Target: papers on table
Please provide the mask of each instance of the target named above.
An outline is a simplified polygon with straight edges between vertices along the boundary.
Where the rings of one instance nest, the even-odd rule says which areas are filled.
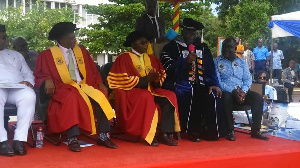
[[[26,85],[17,83],[10,83],[7,81],[0,81],[0,88],[23,88],[28,87]]]

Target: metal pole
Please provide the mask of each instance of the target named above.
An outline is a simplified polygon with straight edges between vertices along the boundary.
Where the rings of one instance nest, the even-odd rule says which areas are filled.
[[[273,86],[273,38],[271,38],[271,48],[270,63],[269,67],[270,66],[269,68],[270,70],[270,82],[271,80],[270,85]]]

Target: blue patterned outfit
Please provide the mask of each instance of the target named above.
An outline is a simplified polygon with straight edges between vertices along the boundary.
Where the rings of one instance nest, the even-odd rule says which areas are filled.
[[[167,77],[163,85],[163,88],[174,91],[177,97],[180,119],[180,123],[182,131],[187,131],[188,133],[200,135],[203,139],[214,140],[218,138],[218,130],[216,121],[215,98],[213,94],[208,94],[210,86],[218,86],[218,82],[212,56],[209,47],[204,43],[195,43],[195,52],[198,57],[196,64],[198,65],[196,70],[197,74],[195,78],[195,82],[190,82],[191,63],[187,63],[187,57],[189,53],[187,45],[183,42],[173,40],[164,47],[161,56],[161,61],[167,73]],[[201,59],[202,65],[197,64]]]

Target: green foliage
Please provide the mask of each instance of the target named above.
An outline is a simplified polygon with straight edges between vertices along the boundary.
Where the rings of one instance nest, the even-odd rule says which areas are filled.
[[[33,49],[39,52],[53,45],[54,43],[48,40],[48,33],[53,25],[61,21],[66,21],[73,22],[73,13],[72,9],[68,8],[58,9],[52,9],[46,8],[42,3],[38,3],[33,5],[32,9],[23,14],[22,8],[17,8],[9,7],[6,9],[0,11],[0,23],[6,25],[7,29],[7,33],[11,39],[12,38],[18,36],[24,37],[27,41],[29,45],[30,49]]]
[[[233,36],[232,37],[238,36],[244,41],[248,41],[251,46],[255,46],[258,38],[263,38],[265,42],[270,40],[270,28],[268,28],[268,22],[269,24],[271,14],[275,12],[273,10],[269,2],[246,0],[244,0],[237,5],[233,7],[233,8],[225,18],[225,29],[223,29],[223,33],[225,37]]]
[[[87,47],[92,54],[100,53],[104,51],[119,53],[129,49],[122,46],[123,43],[127,35],[134,30],[136,19],[142,15],[145,11],[144,2],[138,0],[134,1],[120,0],[112,0],[117,4],[100,4],[97,6],[86,6],[88,12],[100,15],[99,20],[99,24],[93,25],[88,29],[83,29],[80,31],[80,35],[86,37],[83,39],[81,39],[81,43]],[[184,17],[190,17],[194,19],[203,23],[205,27],[205,35],[204,39],[212,49],[214,53],[216,50],[216,40],[218,36],[217,33],[219,32],[217,27],[219,23],[217,19],[212,13],[209,2],[202,2],[198,1],[192,3],[190,2],[182,3],[180,7],[181,10],[180,15],[180,24]],[[172,28],[173,10],[173,4],[171,3],[159,2],[159,7],[160,17],[164,19],[166,27],[166,31]]]
[[[250,45],[250,49],[252,49],[256,46],[258,38],[263,38],[264,42],[264,45],[270,49],[271,39],[271,30],[268,26],[269,21],[271,20],[271,16],[277,14],[281,14],[298,10],[300,6],[300,2],[293,0],[284,1],[278,0],[241,0],[237,3],[231,1],[231,5],[226,6],[228,7],[223,6],[224,10],[227,10],[227,14],[224,16],[219,16],[221,23],[219,28],[221,31],[220,35],[226,37],[233,36],[231,37],[239,36],[242,40],[243,44],[246,40]],[[278,48],[282,50],[285,56],[283,63],[285,68],[290,59],[295,59],[299,61],[300,47],[300,39],[295,37],[287,37],[283,38],[278,38],[273,40],[278,43]],[[218,2],[225,2],[225,0],[218,0]],[[221,10],[219,5],[219,7],[219,13]]]

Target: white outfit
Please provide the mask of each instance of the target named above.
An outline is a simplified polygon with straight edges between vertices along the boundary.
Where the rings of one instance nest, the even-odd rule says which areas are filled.
[[[7,133],[4,127],[4,106],[6,103],[15,104],[17,108],[17,127],[15,131],[14,140],[27,141],[28,130],[33,118],[35,110],[36,96],[34,90],[31,88],[28,87],[24,88],[0,88],[0,142],[7,141]],[[26,81],[34,85],[34,79],[33,74],[26,62],[23,56],[19,53],[15,51],[5,49],[0,51],[0,83],[18,83],[22,81]]]

